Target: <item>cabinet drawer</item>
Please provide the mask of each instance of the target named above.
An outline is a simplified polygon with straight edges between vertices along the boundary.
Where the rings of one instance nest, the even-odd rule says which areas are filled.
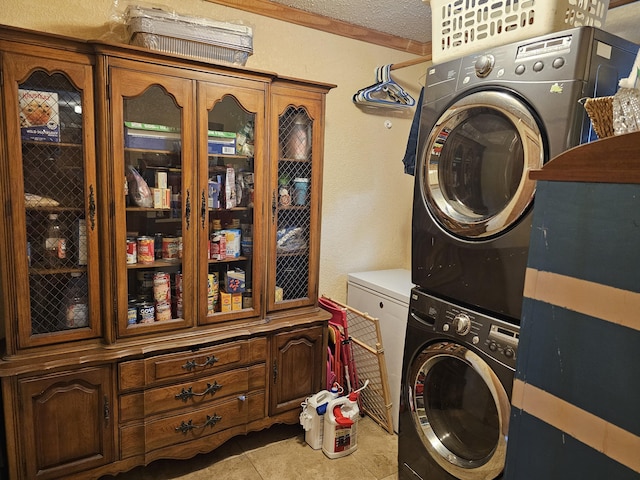
[[[252,420],[262,418],[264,412],[265,396],[264,390],[248,395],[244,400],[235,396],[175,415],[162,417],[140,424],[131,424],[120,428],[120,439],[121,459],[150,452],[165,447],[181,444],[208,436],[230,428],[245,424]]]
[[[180,380],[223,371],[245,365],[266,358],[266,338],[255,338],[257,339],[235,341],[192,351],[161,355],[139,360],[124,362],[119,365],[119,390],[123,392],[131,389],[154,385],[174,379]]]
[[[145,391],[126,394],[120,396],[120,422],[125,422],[178,409],[199,407],[205,404],[231,396],[246,395],[248,391],[265,388],[265,380],[266,370],[265,363],[253,366],[237,369],[169,386],[150,389]]]

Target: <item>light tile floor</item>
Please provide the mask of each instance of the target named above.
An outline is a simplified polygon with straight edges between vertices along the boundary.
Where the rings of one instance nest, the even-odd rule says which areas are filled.
[[[350,455],[334,459],[327,458],[321,450],[314,450],[304,441],[304,431],[300,425],[276,425],[266,430],[233,438],[211,453],[197,456],[189,460],[160,460],[145,467],[139,467],[116,476],[106,476],[101,480],[246,480],[333,480],[355,478],[362,480],[397,480],[397,436],[389,433],[367,416],[360,418],[358,425],[357,449]]]

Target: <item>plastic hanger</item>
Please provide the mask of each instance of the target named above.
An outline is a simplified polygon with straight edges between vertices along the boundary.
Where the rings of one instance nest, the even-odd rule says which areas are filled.
[[[404,107],[413,107],[416,103],[412,96],[408,93],[397,83],[392,79],[390,72],[393,64],[389,64],[376,68],[376,75],[377,83],[359,90],[353,97],[354,103],[361,104],[381,106]]]

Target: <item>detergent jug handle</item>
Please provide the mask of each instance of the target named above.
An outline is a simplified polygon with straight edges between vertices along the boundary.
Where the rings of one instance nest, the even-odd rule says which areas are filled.
[[[344,416],[341,409],[341,405],[336,405],[333,409],[333,413],[337,424],[343,427],[351,427],[354,423],[354,421],[349,418]]]

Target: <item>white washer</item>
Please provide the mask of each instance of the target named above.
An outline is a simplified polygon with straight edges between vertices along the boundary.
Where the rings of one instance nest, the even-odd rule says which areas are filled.
[[[348,275],[348,283],[347,304],[351,307],[379,319],[382,341],[387,369],[392,406],[393,431],[398,432],[398,420],[401,376],[404,344],[410,294],[411,290],[414,286],[411,282],[411,271],[402,269],[393,269],[375,271],[352,273]]]

